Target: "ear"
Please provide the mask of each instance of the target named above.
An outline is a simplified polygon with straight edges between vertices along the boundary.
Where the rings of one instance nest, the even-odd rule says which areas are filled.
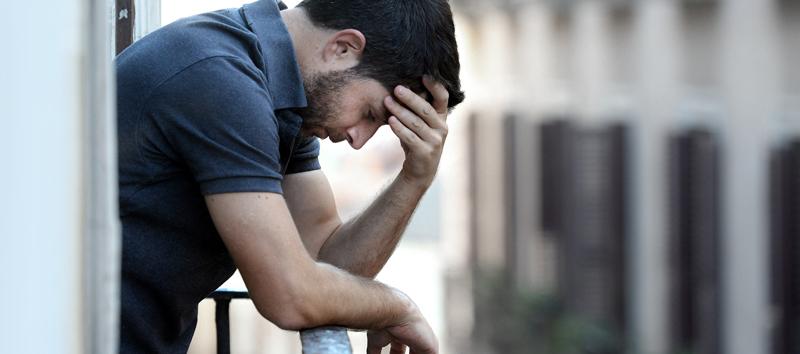
[[[345,69],[357,65],[361,58],[366,44],[365,36],[359,31],[354,29],[345,29],[334,33],[329,38],[326,43],[322,53],[324,62],[340,69]]]

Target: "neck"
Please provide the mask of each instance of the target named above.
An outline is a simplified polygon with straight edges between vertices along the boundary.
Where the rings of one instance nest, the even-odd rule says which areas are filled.
[[[291,38],[295,53],[301,72],[304,76],[312,74],[316,71],[314,61],[315,53],[319,52],[323,44],[320,38],[324,38],[324,31],[317,28],[308,17],[303,9],[299,8],[292,8],[281,12],[282,19],[286,25]]]

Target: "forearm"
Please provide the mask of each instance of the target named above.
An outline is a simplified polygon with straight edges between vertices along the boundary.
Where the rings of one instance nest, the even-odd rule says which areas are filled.
[[[416,306],[406,295],[399,291],[376,281],[355,276],[333,266],[322,263],[316,263],[315,274],[305,278],[303,288],[297,294],[295,301],[296,309],[302,316],[302,322],[299,328],[310,328],[325,325],[337,325],[357,329],[379,329],[398,325],[407,320],[411,316],[418,313]]]
[[[293,224],[289,210],[281,195],[270,193],[224,193],[206,196],[206,202],[219,234],[241,273],[254,304],[263,316],[282,328],[295,330],[333,324],[362,329],[397,330],[403,342],[421,353],[435,352],[436,342],[434,335],[414,304],[404,294],[374,281],[358,277],[329,265],[316,262],[305,248]]]
[[[411,217],[421,198],[427,189],[429,183],[420,183],[408,179],[401,173],[393,182],[364,212],[343,224],[329,237],[320,250],[318,259],[323,262],[329,263],[357,275],[372,278],[381,270],[396,247]]]
[[[392,343],[394,349],[409,347],[411,353],[436,354],[438,346],[436,336],[416,306],[405,294],[372,280],[357,277],[335,267],[322,263],[314,263],[316,276],[304,277],[304,283],[310,287],[294,302],[306,315],[306,321],[296,328],[288,329],[301,329],[333,324],[356,329],[368,329],[369,353],[376,352],[376,348],[380,348]]]

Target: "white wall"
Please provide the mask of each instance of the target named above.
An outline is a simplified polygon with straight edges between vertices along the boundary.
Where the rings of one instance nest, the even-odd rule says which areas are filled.
[[[116,331],[116,280],[118,256],[111,251],[117,244],[116,223],[115,162],[110,73],[110,3],[103,0],[62,0],[49,2],[14,1],[5,3],[0,16],[0,40],[4,49],[0,62],[0,157],[0,238],[0,344],[3,353],[98,353],[113,351]]]
[[[769,239],[767,192],[768,151],[770,144],[766,121],[778,111],[781,94],[781,67],[778,41],[780,37],[778,17],[772,0],[740,0],[724,2],[721,9],[721,22],[724,30],[721,67],[726,120],[723,133],[726,150],[723,157],[723,213],[723,280],[724,352],[733,354],[766,353],[768,349],[769,317],[769,263],[768,259]]]
[[[82,353],[81,332],[81,164],[81,62],[83,58],[81,0],[63,0],[56,2],[33,2],[15,1],[6,3],[0,15],[0,39],[5,49],[0,61],[3,78],[0,82],[0,117],[3,127],[0,131],[0,165],[3,171],[0,175],[0,233],[2,240],[0,251],[0,314],[0,339],[5,353]]]
[[[667,301],[666,297],[667,241],[667,216],[665,188],[666,182],[666,137],[670,128],[670,119],[675,116],[675,109],[680,90],[679,73],[680,44],[678,36],[679,32],[680,9],[676,2],[667,0],[654,0],[639,3],[634,12],[635,84],[636,119],[632,122],[634,126],[632,157],[633,204],[631,208],[632,231],[629,245],[631,270],[631,335],[633,345],[643,353],[667,353]]]

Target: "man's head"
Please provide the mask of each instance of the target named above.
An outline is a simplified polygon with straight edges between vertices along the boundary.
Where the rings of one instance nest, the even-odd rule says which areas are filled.
[[[451,10],[446,0],[305,0],[297,6],[323,37],[315,47],[305,49],[313,58],[302,65],[309,106],[303,113],[305,120],[304,132],[325,138],[329,136],[334,141],[347,139],[354,148],[360,148],[389,117],[382,103],[396,85],[403,85],[418,93],[426,92],[421,79],[423,75],[429,75],[444,85],[449,93],[448,107],[452,108],[463,101],[464,95],[460,88],[459,73],[460,68]]]

